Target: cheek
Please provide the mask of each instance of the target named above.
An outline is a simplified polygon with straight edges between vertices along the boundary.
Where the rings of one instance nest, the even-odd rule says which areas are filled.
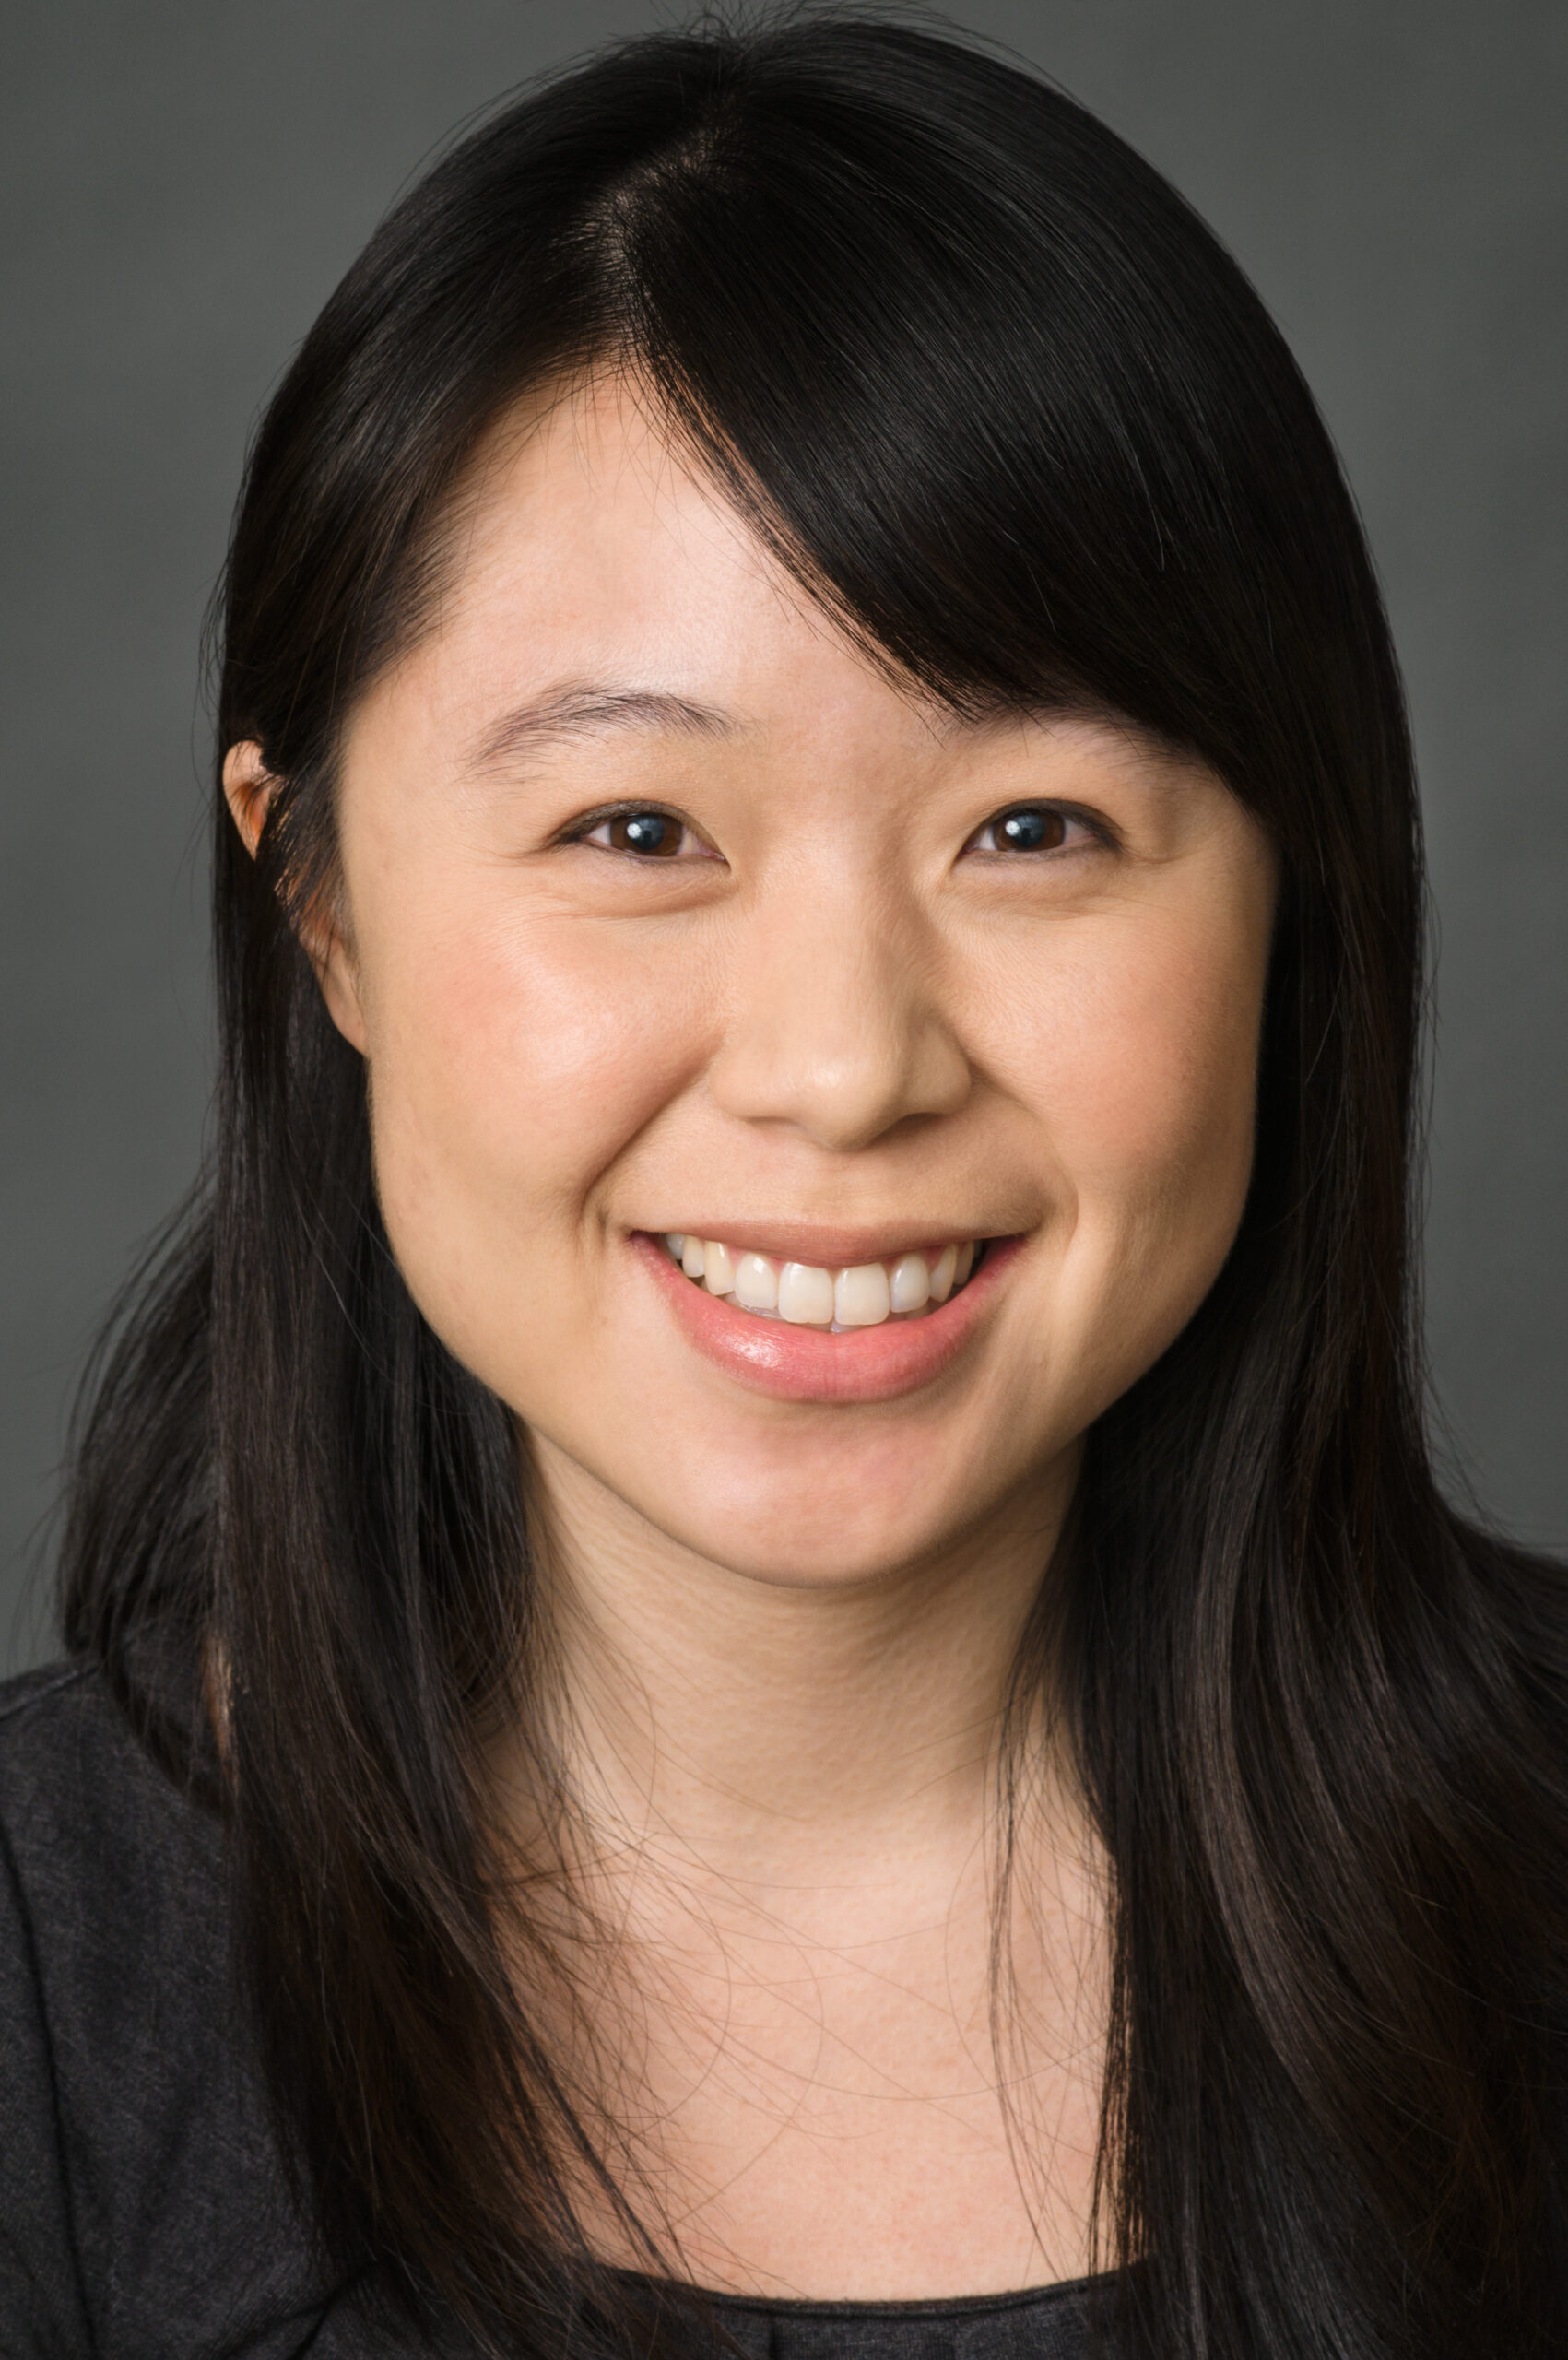
[[[617,943],[613,958],[592,923],[558,918],[418,923],[406,910],[395,945],[384,946],[370,1001],[371,1100],[378,1180],[388,1227],[404,1267],[445,1295],[494,1285],[503,1257],[547,1244],[550,1231],[578,1219],[596,1180],[667,1104],[703,1052],[702,1009],[713,1004],[695,966]]]
[[[1151,1208],[1219,1189],[1221,1218],[1229,1202],[1238,1214],[1250,1168],[1256,1088],[1256,1025],[1247,995],[1214,997],[1192,989],[1120,996],[1082,1080],[1082,1147],[1085,1174],[1106,1190]]]
[[[1248,928],[1206,941],[1182,930],[1144,925],[1065,967],[1028,1039],[1031,1076],[1016,1079],[1035,1107],[1056,1167],[1054,1185],[1071,1213],[1067,1233],[1079,1253],[1104,1262],[1143,1262],[1157,1250],[1165,1260],[1153,1283],[1182,1297],[1207,1286],[1230,1243],[1244,1202],[1253,1152],[1256,1057],[1267,944]]]

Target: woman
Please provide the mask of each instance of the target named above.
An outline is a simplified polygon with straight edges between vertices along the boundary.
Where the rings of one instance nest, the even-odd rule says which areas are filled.
[[[331,300],[265,418],[238,514],[223,604],[216,903],[224,1068],[212,1174],[106,1359],[83,1434],[66,1552],[66,1666],[14,1685],[0,1726],[11,1859],[3,2341],[15,2353],[748,2352],[761,2354],[1522,2354],[1564,2348],[1559,2027],[1564,1936],[1563,1626],[1559,1573],[1461,1524],[1436,1492],[1421,1433],[1407,1235],[1421,916],[1416,808],[1395,662],[1354,513],[1303,382],[1241,275],[1160,178],[1071,103],[984,56],[890,23],[810,18],[615,48],[495,117],[402,202]]]

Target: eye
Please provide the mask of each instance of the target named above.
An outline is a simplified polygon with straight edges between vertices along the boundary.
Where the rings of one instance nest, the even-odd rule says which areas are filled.
[[[627,807],[586,822],[572,840],[646,860],[671,860],[681,855],[711,856],[697,836],[678,815],[651,807]]]
[[[991,854],[1045,854],[1067,848],[1076,843],[1097,843],[1104,840],[1087,820],[1057,805],[1020,804],[998,812],[971,837],[965,850]]]

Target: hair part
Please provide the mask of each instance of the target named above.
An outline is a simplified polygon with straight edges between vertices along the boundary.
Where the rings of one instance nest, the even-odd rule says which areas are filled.
[[[1281,865],[1250,1200],[1226,1269],[1178,1342],[1092,1431],[1078,1503],[1020,1658],[1018,1726],[1052,1670],[1112,1874],[1113,2003],[1101,2185],[1119,2345],[1130,2360],[1547,2353],[1565,2343],[1554,2084],[1565,1921],[1562,1588],[1557,1573],[1460,1523],[1437,1493],[1422,1433],[1409,1215],[1422,939],[1418,812],[1399,683],[1373,575],[1332,448],[1293,361],[1241,272],[1160,176],[1068,99],[973,48],[882,18],[812,15],[622,43],[505,106],[397,205],[325,307],[268,409],[252,451],[224,582],[218,749],[254,739],[277,785],[253,862],[216,799],[215,927],[223,1066],[210,1179],[97,1383],[74,1477],[65,1622],[170,1765],[215,1795],[231,1830],[241,1956],[280,2130],[335,2264],[514,2352],[650,2345],[631,2285],[594,2263],[572,2190],[587,2177],[657,2258],[596,2125],[503,1948],[479,1752],[489,1717],[515,1709],[548,1776],[547,1716],[529,1687],[546,1634],[512,1417],[430,1331],[397,1271],[376,1204],[362,1064],[330,1024],[293,920],[333,871],[335,764],[356,700],[432,613],[454,505],[486,435],[523,399],[599,367],[629,369],[774,555],[874,659],[957,711],[1089,702],[1198,755],[1263,821]],[[225,1761],[213,1757],[200,1669],[225,1667]]]

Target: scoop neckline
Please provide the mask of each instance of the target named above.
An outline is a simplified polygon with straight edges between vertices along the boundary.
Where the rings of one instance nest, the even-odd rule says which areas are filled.
[[[624,2271],[619,2275],[650,2292],[667,2295],[689,2304],[775,2317],[831,2320],[975,2316],[1016,2310],[1082,2296],[1108,2275],[1097,2273],[1036,2286],[986,2294],[942,2297],[877,2298],[811,2298],[746,2294],[704,2287]]]

